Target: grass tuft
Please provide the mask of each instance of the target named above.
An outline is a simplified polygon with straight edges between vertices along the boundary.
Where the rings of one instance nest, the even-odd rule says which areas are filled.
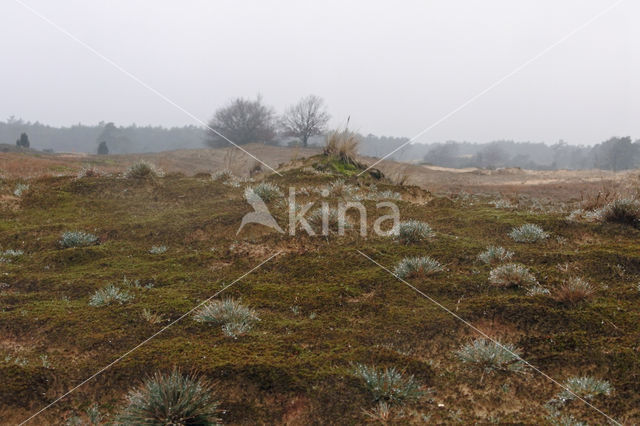
[[[154,165],[145,161],[138,161],[129,167],[125,172],[125,177],[131,179],[149,179],[163,176],[165,173]]]
[[[601,221],[626,224],[634,226],[640,225],[640,201],[633,199],[616,199],[595,212],[597,218]]]
[[[83,247],[88,246],[94,245],[99,243],[98,237],[93,234],[80,231],[67,231],[62,234],[59,243],[63,248]]]
[[[491,270],[489,277],[489,283],[495,286],[507,288],[508,287],[519,287],[536,286],[538,283],[534,276],[529,271],[525,266],[513,263],[502,265]]]
[[[127,405],[119,415],[117,419],[118,423],[128,425],[215,425],[220,424],[219,413],[219,404],[216,398],[216,392],[213,385],[207,381],[194,375],[184,375],[175,369],[169,374],[157,373],[148,379],[139,387],[130,391],[127,396]]]
[[[109,305],[114,302],[122,304],[134,298],[126,291],[122,290],[114,285],[109,285],[105,287],[96,291],[90,300],[89,305],[96,307]]]
[[[209,323],[215,325],[221,325],[223,333],[229,337],[236,338],[247,333],[252,329],[256,322],[260,320],[255,311],[239,303],[241,302],[228,298],[221,301],[212,301],[202,306],[195,314],[195,320],[201,322]]]
[[[464,363],[479,369],[485,373],[489,373],[495,371],[509,371],[520,372],[525,368],[525,364],[520,357],[520,350],[511,344],[498,344],[493,341],[483,338],[479,338],[463,346],[455,353],[459,359]]]
[[[416,220],[410,220],[406,221],[403,221],[398,224],[395,234],[399,240],[405,243],[412,243],[421,241],[432,237],[436,234],[427,223]]]
[[[405,258],[399,262],[394,271],[395,275],[401,278],[405,278],[420,277],[442,271],[444,269],[438,261],[428,256],[422,257],[411,257]]]
[[[595,292],[595,288],[588,282],[581,278],[573,277],[554,290],[553,295],[554,299],[560,302],[570,304],[576,304],[592,297]]]
[[[491,265],[502,263],[510,260],[514,253],[502,247],[490,246],[484,251],[477,256],[478,260],[486,264]]]
[[[540,226],[533,224],[525,224],[517,228],[513,228],[509,235],[514,241],[524,243],[532,243],[540,241],[545,239],[549,237],[549,234],[543,230]]]
[[[283,193],[278,186],[272,183],[268,182],[263,182],[251,187],[247,187],[245,190],[245,197],[248,201],[254,194],[261,198],[264,202],[268,202],[280,197],[283,197]]]
[[[394,367],[381,369],[371,366],[360,364],[356,364],[354,371],[355,375],[364,380],[367,388],[372,394],[375,401],[384,401],[389,403],[400,404],[411,401],[417,401],[425,394],[421,386],[415,379],[413,375],[407,377],[400,371]]]
[[[576,395],[584,399],[590,400],[600,395],[610,395],[612,391],[612,388],[609,382],[588,376],[584,376],[580,377],[572,377],[566,380],[564,384],[571,392],[564,390],[557,395],[558,402],[565,403],[576,398]]]

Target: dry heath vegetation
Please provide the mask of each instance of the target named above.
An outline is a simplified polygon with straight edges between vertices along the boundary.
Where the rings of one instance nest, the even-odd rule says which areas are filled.
[[[260,171],[248,180],[228,171],[191,177],[161,173],[149,163],[136,163],[124,174],[88,173],[32,179],[2,179],[0,238],[0,417],[8,424],[19,423],[147,339],[153,338],[37,416],[34,424],[363,424],[371,421],[389,424],[604,424],[608,419],[575,397],[575,393],[623,424],[640,424],[640,360],[637,349],[640,330],[640,231],[637,227],[638,205],[634,198],[614,197],[582,208],[593,216],[566,220],[570,208],[539,208],[488,204],[482,193],[448,198],[410,185],[398,186],[376,169],[358,176],[364,168],[357,158],[357,137],[346,129],[330,133],[322,155],[297,160],[281,170],[281,176]],[[283,229],[287,229],[288,201],[280,202],[288,187],[299,188],[300,203],[316,202],[306,216],[318,233],[322,226],[321,200],[329,204],[329,230],[339,229],[338,202],[355,199],[368,209],[367,228],[384,213],[375,209],[380,200],[393,200],[402,214],[391,236],[361,235],[351,227],[343,236],[312,237],[300,230],[293,236],[253,223],[236,233],[244,215],[252,211],[245,195],[261,197]],[[470,338],[470,328],[451,313],[492,337]],[[525,364],[524,359],[564,385],[560,388]],[[445,311],[395,277],[393,273],[449,310]],[[385,271],[358,251],[394,272]],[[247,273],[276,252],[276,257]]]

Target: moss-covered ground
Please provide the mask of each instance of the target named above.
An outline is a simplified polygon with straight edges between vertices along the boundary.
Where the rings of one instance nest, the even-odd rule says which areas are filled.
[[[251,332],[236,339],[225,336],[220,328],[200,323],[187,316],[39,415],[32,424],[61,424],[96,402],[108,422],[121,409],[127,391],[152,373],[176,367],[204,375],[217,383],[225,424],[359,424],[374,420],[366,413],[376,406],[362,379],[352,373],[355,363],[399,368],[419,381],[429,393],[418,402],[394,408],[397,423],[547,423],[546,403],[562,389],[537,372],[484,374],[464,366],[454,352],[476,336],[473,330],[358,253],[358,249],[390,269],[404,257],[428,255],[444,264],[446,271],[409,281],[417,288],[491,336],[519,347],[524,358],[561,383],[568,377],[588,375],[611,382],[613,394],[596,397],[589,402],[622,423],[640,423],[640,231],[623,225],[568,222],[563,214],[534,213],[516,209],[497,209],[486,202],[434,197],[414,187],[396,187],[334,166],[330,172],[314,173],[307,166],[266,178],[286,191],[287,187],[306,188],[305,200],[320,199],[315,190],[340,178],[364,191],[396,191],[404,198],[396,201],[403,218],[427,221],[437,234],[432,239],[405,245],[370,232],[364,238],[354,229],[344,236],[310,237],[302,231],[291,237],[254,223],[235,235],[244,214],[252,210],[243,197],[244,183],[234,187],[206,176],[171,175],[155,179],[45,177],[29,181],[30,187],[19,199],[11,195],[16,181],[1,182],[0,248],[25,251],[23,255],[0,261],[0,417],[4,423],[19,423],[272,255],[281,253],[224,291],[218,298],[234,297],[256,310],[261,320]],[[514,252],[514,260],[527,266],[544,287],[552,290],[571,276],[582,277],[598,288],[592,299],[570,306],[543,295],[529,296],[524,288],[493,288],[487,283],[490,267],[479,263],[475,257],[489,245],[500,245]],[[88,305],[94,291],[113,283],[135,296],[130,302],[99,307]],[[519,244],[507,237],[512,227],[527,223],[536,223],[552,235],[541,243]],[[74,229],[98,235],[101,244],[82,248],[60,248],[60,234]],[[603,424],[607,419],[581,401],[573,401],[561,411],[591,424]],[[268,205],[284,229],[287,213],[283,198]],[[367,199],[369,232],[376,217],[389,213]],[[164,321],[154,324],[141,317],[144,309],[161,315]],[[167,246],[166,253],[150,254],[151,246]],[[340,197],[334,194],[325,199],[336,205]]]

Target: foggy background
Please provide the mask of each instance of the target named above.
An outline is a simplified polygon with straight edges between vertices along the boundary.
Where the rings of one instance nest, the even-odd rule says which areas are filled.
[[[217,109],[235,97],[253,98],[258,94],[279,113],[310,92],[323,97],[332,116],[331,126],[344,125],[350,115],[350,127],[361,134],[410,138],[607,7],[613,0],[517,1],[508,0],[416,2],[206,1],[65,1],[24,0],[35,9],[206,122]],[[0,51],[4,60],[0,72],[0,119],[14,117],[0,125],[0,143],[13,144],[27,121],[55,127],[74,127],[63,132],[43,126],[30,128],[31,147],[95,152],[98,139],[109,121],[126,130],[133,152],[202,147],[199,124],[34,15],[17,2],[6,0],[0,6]],[[640,4],[628,0],[460,112],[417,140],[425,143],[513,141],[594,145],[610,138],[640,135],[640,82],[640,31],[634,21],[640,14]],[[397,139],[381,145],[376,139],[364,144],[367,155],[383,155],[406,139]],[[408,147],[403,156],[414,159],[428,154],[429,146]],[[460,147],[466,159],[482,148]],[[544,164],[553,164],[548,154]]]

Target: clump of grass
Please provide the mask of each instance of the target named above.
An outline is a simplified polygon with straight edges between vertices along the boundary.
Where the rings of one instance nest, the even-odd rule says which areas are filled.
[[[323,154],[330,157],[334,157],[347,164],[358,165],[356,160],[357,150],[359,144],[359,140],[356,134],[346,128],[343,130],[336,130],[330,133],[327,137],[323,151]]]
[[[612,387],[608,381],[601,380],[588,376],[583,376],[581,377],[572,377],[566,380],[564,384],[566,388],[572,392],[570,392],[565,389],[558,394],[557,399],[560,403],[565,403],[576,398],[576,395],[584,399],[590,400],[600,395],[610,395],[612,391]]]
[[[327,211],[327,231],[332,232],[338,232],[340,228],[340,223],[342,222],[345,229],[350,229],[352,225],[345,213],[342,215],[338,209],[329,207]],[[307,219],[309,223],[322,232],[324,214],[322,208],[317,208],[310,213]]]
[[[91,178],[98,177],[102,176],[102,173],[95,168],[93,167],[83,167],[78,173],[76,176],[78,179],[87,178]]]
[[[532,243],[540,241],[545,239],[549,237],[549,234],[543,230],[540,226],[533,224],[525,224],[517,228],[513,228],[509,235],[514,241],[524,243]]]
[[[214,173],[211,177],[213,181],[220,181],[224,182],[225,181],[232,180],[234,177],[233,173],[229,170],[225,169],[225,170],[218,171]]]
[[[229,337],[236,338],[245,334],[253,328],[256,322],[260,320],[255,311],[241,304],[240,302],[230,298],[219,301],[212,301],[202,306],[195,314],[195,320],[216,325],[221,325],[223,333]]]
[[[491,265],[509,261],[512,257],[514,253],[502,247],[498,246],[489,246],[485,251],[481,253],[477,256],[478,260],[486,264]]]
[[[402,404],[407,402],[419,400],[424,394],[422,387],[415,379],[413,375],[407,377],[400,371],[394,367],[386,368],[383,369],[356,363],[354,370],[354,374],[358,377],[364,380],[367,388],[372,394],[375,401],[384,401],[389,403]]]
[[[264,202],[268,202],[280,197],[283,197],[283,193],[278,186],[272,183],[268,182],[263,182],[251,187],[247,187],[245,190],[245,197],[248,199],[254,194],[261,198]]]
[[[525,368],[525,364],[520,357],[520,350],[512,344],[506,343],[499,344],[493,341],[483,338],[479,338],[461,347],[456,353],[457,357],[464,363],[481,370],[485,373],[489,373],[495,371],[505,371],[520,372]]]
[[[607,204],[596,212],[596,216],[600,221],[626,224],[634,226],[640,225],[640,201],[633,199],[617,199]]]
[[[405,243],[413,243],[433,237],[435,234],[430,225],[424,222],[416,220],[409,220],[407,221],[403,221],[398,224],[397,228],[394,232],[399,240]]]
[[[330,194],[335,196],[339,196],[349,198],[354,196],[359,192],[359,188],[351,184],[345,183],[345,181],[341,179],[338,179],[328,184],[325,193]]]
[[[219,415],[219,403],[216,398],[216,392],[213,384],[194,375],[184,375],[175,369],[169,374],[156,373],[150,377],[140,386],[130,391],[127,396],[127,404],[117,418],[119,424],[132,425],[136,424],[153,425],[215,425],[220,423]]]
[[[144,308],[141,314],[141,315],[143,319],[151,324],[156,324],[160,323],[164,321],[164,317],[161,314],[155,313],[146,308]]]
[[[571,304],[575,304],[588,299],[592,297],[595,292],[594,288],[590,283],[579,277],[572,277],[554,290],[553,295],[554,299],[560,302]]]
[[[59,243],[63,248],[82,247],[98,244],[98,237],[93,234],[80,231],[67,231],[62,234]]]
[[[30,186],[31,185],[26,184],[18,183],[14,189],[13,194],[17,197],[21,197],[23,194],[24,193],[29,190]]]
[[[128,292],[121,289],[113,285],[109,285],[105,287],[96,291],[89,301],[89,305],[96,307],[108,305],[114,302],[122,304],[134,298]]]
[[[491,270],[489,277],[489,283],[498,287],[519,287],[534,286],[538,284],[538,282],[525,266],[513,263],[502,265]]]
[[[152,178],[161,177],[164,175],[164,172],[151,163],[142,160],[135,163],[128,168],[125,173],[125,177],[131,179],[148,179]]]
[[[408,257],[401,260],[395,268],[394,273],[401,278],[408,278],[425,276],[431,274],[442,271],[444,269],[438,261],[428,256],[422,257]]]
[[[10,262],[14,259],[18,257],[24,256],[24,252],[21,250],[19,250],[8,249],[4,251],[0,251],[0,262]]]
[[[149,251],[150,254],[162,254],[166,252],[168,248],[166,248],[168,247],[163,245],[161,246],[152,246],[150,250]]]
[[[497,200],[493,200],[488,203],[492,205],[496,208],[503,209],[511,208],[514,208],[514,206],[510,201],[503,199],[499,199]]]
[[[551,294],[549,290],[546,288],[540,285],[535,285],[527,290],[527,295],[532,296],[539,296],[537,295],[543,296],[547,296]]]

